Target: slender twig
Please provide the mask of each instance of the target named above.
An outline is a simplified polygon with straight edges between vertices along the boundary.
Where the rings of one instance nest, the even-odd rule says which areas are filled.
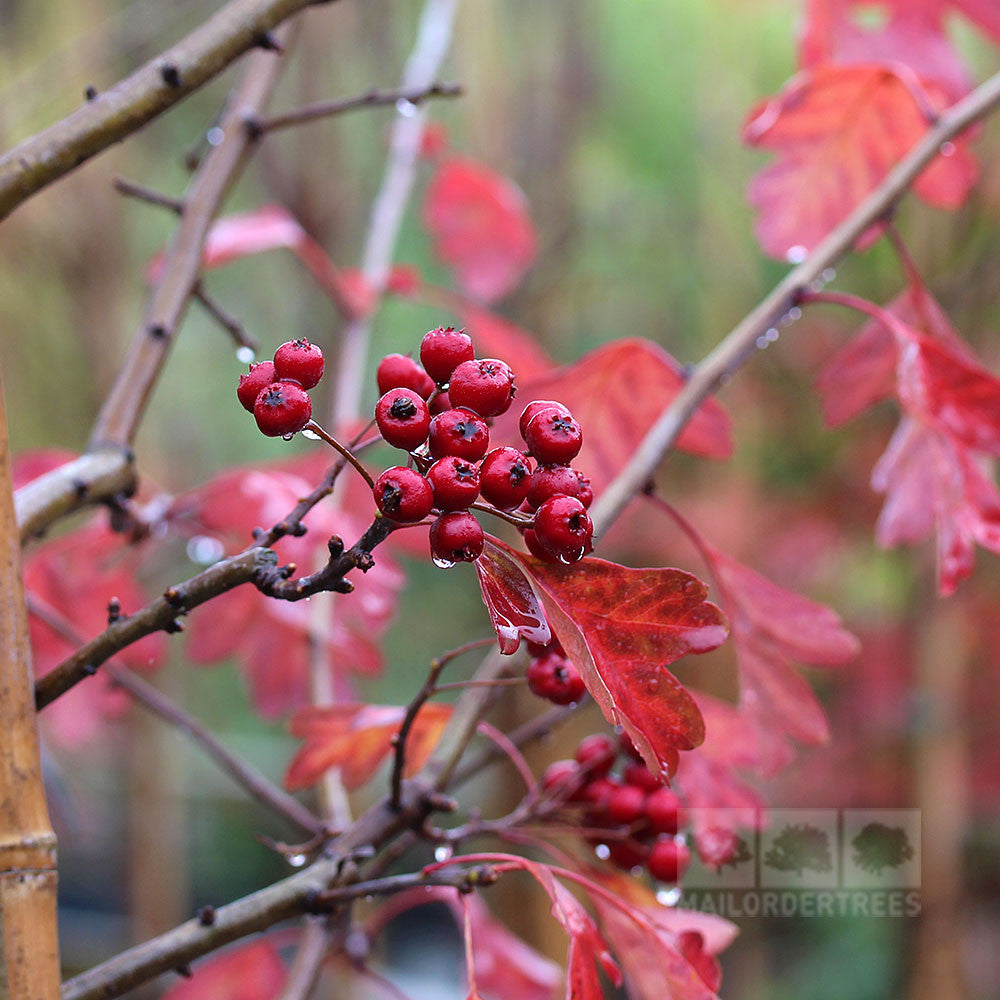
[[[259,343],[247,333],[242,323],[231,314],[206,292],[203,282],[199,281],[195,286],[192,294],[195,299],[204,309],[231,337],[237,347],[248,348],[256,354],[259,350]]]
[[[479,502],[475,502],[470,505],[472,509],[489,514],[521,528],[530,527],[535,523],[533,517],[525,517],[510,511],[504,511],[497,508],[492,505]]]
[[[428,86],[382,90],[373,89],[362,95],[313,103],[293,110],[254,121],[252,126],[263,133],[270,132],[355,110],[388,105],[395,105],[401,102],[416,105],[432,98],[455,98],[463,95],[462,85],[436,82]]]
[[[374,488],[374,480],[350,449],[339,442],[334,436],[330,434],[319,424],[314,420],[310,420],[303,429],[311,431],[341,454],[364,479],[370,488]]]
[[[757,339],[791,310],[805,290],[852,248],[860,236],[874,224],[887,217],[923,170],[939,155],[941,146],[1000,108],[1000,72],[948,110],[880,184],[800,265],[793,269],[765,299],[692,371],[685,385],[653,425],[624,468],[598,499],[591,511],[596,536],[604,533],[632,498],[642,491],[660,462],[702,402],[719,388],[754,352]]]
[[[182,200],[171,197],[146,186],[121,177],[115,177],[112,182],[114,189],[122,195],[136,199],[152,205],[167,209],[178,215],[182,214],[184,210],[184,204]]]
[[[323,964],[334,942],[335,930],[329,917],[320,920],[316,919],[309,920],[306,924],[289,972],[288,979],[278,1000],[309,1000],[315,990]]]
[[[16,146],[0,158],[0,220],[28,198],[106,148],[127,137],[211,79],[248,50],[255,48],[269,31],[316,0],[232,0],[182,40],[114,86],[98,94],[66,118]]]

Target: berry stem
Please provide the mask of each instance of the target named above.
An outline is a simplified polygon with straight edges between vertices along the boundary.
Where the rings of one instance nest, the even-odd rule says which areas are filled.
[[[365,480],[370,488],[374,488],[374,480],[364,467],[348,448],[331,435],[314,420],[310,420],[303,429],[311,431],[336,450],[346,459]]]
[[[524,518],[510,512],[502,511],[491,505],[477,502],[470,505],[470,509],[490,514],[516,526],[520,528],[529,528],[533,526],[534,522],[534,518]]]

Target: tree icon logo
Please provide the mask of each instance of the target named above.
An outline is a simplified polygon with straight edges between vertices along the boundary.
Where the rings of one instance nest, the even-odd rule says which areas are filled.
[[[914,849],[904,829],[900,827],[891,827],[875,821],[866,825],[851,841],[854,850],[853,861],[859,868],[876,875],[881,875],[885,868],[895,869],[914,857]]]
[[[806,870],[817,872],[830,872],[833,866],[828,833],[818,828],[807,824],[795,825],[788,824],[775,839],[771,848],[765,855],[764,862],[767,866],[777,871],[795,872],[801,877]]]

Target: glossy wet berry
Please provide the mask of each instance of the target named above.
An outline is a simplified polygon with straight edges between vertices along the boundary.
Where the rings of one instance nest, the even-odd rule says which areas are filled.
[[[567,415],[571,415],[569,409],[559,402],[552,400],[534,400],[526,405],[519,418],[519,431],[522,438],[526,438],[527,426],[536,415],[544,410],[552,408],[559,410]]]
[[[485,455],[489,445],[489,431],[484,419],[470,410],[459,408],[452,408],[432,418],[430,425],[429,438],[430,453],[437,458],[452,455],[472,461],[476,461]]]
[[[464,362],[456,367],[451,375],[448,390],[452,405],[466,407],[485,417],[497,416],[507,411],[512,403],[515,391],[513,370],[504,362],[497,359],[478,359]]]
[[[578,474],[568,465],[540,465],[533,471],[527,490],[527,499],[530,506],[535,510],[549,498],[560,495],[578,497],[580,486]]]
[[[561,760],[553,763],[546,770],[542,778],[542,787],[546,793],[566,794],[573,790],[580,776],[580,767],[574,760]]]
[[[433,491],[429,482],[416,470],[401,466],[384,471],[375,481],[373,489],[374,498],[379,511],[389,519],[402,523],[414,523],[420,521],[431,512],[433,505]]]
[[[426,400],[435,388],[434,382],[418,362],[409,356],[396,353],[387,355],[379,362],[376,373],[376,380],[380,396],[395,388],[407,388],[413,390]]]
[[[647,793],[652,793],[663,787],[662,782],[656,775],[652,774],[644,764],[630,763],[623,770],[623,779],[626,784],[636,787]]]
[[[476,518],[468,511],[444,513],[432,524],[429,535],[432,556],[443,563],[472,562],[481,555],[484,547],[484,535],[483,530]]]
[[[274,355],[274,364],[277,380],[293,380],[299,383],[303,389],[310,389],[317,385],[322,377],[324,369],[324,358],[322,350],[304,337],[296,340],[287,342],[278,347]]]
[[[593,502],[594,496],[590,478],[577,471],[575,469],[578,481],[579,491],[576,495],[585,508],[589,509]]]
[[[510,510],[520,505],[527,497],[531,473],[530,461],[519,451],[511,447],[502,447],[490,451],[483,461],[480,470],[481,489],[484,498],[495,506],[503,510]]]
[[[529,689],[534,694],[559,705],[567,705],[579,701],[586,692],[585,684],[574,666],[559,653],[551,652],[535,658],[530,662],[526,671],[526,677]]]
[[[464,362],[473,360],[475,355],[471,338],[464,332],[451,327],[440,327],[430,331],[423,337],[420,348],[420,360],[429,376],[439,384],[447,383],[456,367]]]
[[[528,422],[523,436],[531,453],[540,464],[567,464],[580,452],[583,441],[582,429],[579,424],[564,408],[549,407],[539,410]]]
[[[613,791],[609,797],[606,807],[607,818],[610,823],[617,825],[630,825],[643,817],[646,793],[634,785],[624,784]]]
[[[386,392],[376,404],[375,413],[377,425],[384,440],[390,445],[410,452],[424,443],[429,433],[431,418],[427,404],[417,391],[406,388],[394,388]]]
[[[273,362],[266,361],[255,364],[251,364],[248,373],[240,375],[237,393],[240,402],[246,410],[252,413],[257,397],[265,387],[276,381]]]
[[[311,420],[312,404],[307,392],[297,382],[278,381],[270,384],[260,391],[254,405],[254,415],[258,427],[265,436],[275,437],[293,434],[302,429]]]
[[[541,545],[534,530],[530,528],[527,528],[522,531],[522,536],[526,547],[531,555],[543,562],[555,564],[560,561],[553,552]]]
[[[428,470],[426,476],[433,489],[435,507],[442,511],[452,511],[467,510],[478,498],[480,491],[480,474],[476,465],[464,459],[453,456],[447,456],[435,462]]]
[[[580,765],[587,770],[590,777],[601,777],[609,773],[617,755],[617,745],[614,739],[604,734],[594,734],[583,739],[576,750],[575,758]]]
[[[563,562],[576,562],[592,549],[593,525],[582,503],[577,498],[566,496],[554,496],[543,502],[535,514],[534,531],[540,545],[553,553]]]
[[[436,415],[452,408],[448,391],[439,391],[429,402],[430,408],[432,415]]]
[[[690,851],[684,844],[676,841],[671,837],[665,836],[659,838],[653,845],[646,860],[646,867],[652,877],[659,881],[670,884],[676,884],[686,871],[690,863]]]
[[[674,792],[667,788],[661,788],[648,795],[644,808],[647,821],[652,831],[659,834],[675,835],[683,824],[682,804]]]
[[[607,845],[609,852],[609,860],[619,868],[625,871],[631,871],[636,868],[643,867],[646,863],[648,855],[648,850],[643,844],[632,838],[627,838],[620,840],[609,840]]]

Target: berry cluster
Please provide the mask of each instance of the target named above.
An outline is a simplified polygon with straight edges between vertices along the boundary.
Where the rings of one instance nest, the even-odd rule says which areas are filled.
[[[238,398],[245,409],[253,413],[258,427],[263,434],[272,437],[282,436],[289,437],[304,428],[312,417],[312,403],[307,391],[317,385],[323,375],[324,361],[322,349],[303,338],[282,344],[275,352],[273,360],[250,365],[249,373],[240,377],[237,392]]]
[[[591,829],[587,839],[594,844],[606,844],[611,862],[627,871],[643,866],[655,880],[675,885],[688,867],[691,852],[677,835],[684,821],[680,799],[648,770],[629,739],[624,735],[617,741],[606,734],[595,734],[585,738],[579,745],[574,759],[555,762],[545,772],[542,785],[547,794],[583,808],[585,826]],[[617,763],[621,764],[620,773],[612,773]]]
[[[442,326],[427,333],[420,344],[420,361],[397,353],[382,358],[376,376],[380,397],[375,409],[376,423],[385,442],[409,453],[409,464],[388,469],[375,482],[374,497],[381,514],[401,523],[415,523],[436,512],[429,536],[433,557],[441,564],[475,560],[483,551],[483,529],[471,511],[472,506],[505,516],[519,525],[530,552],[547,561],[575,562],[591,550],[593,527],[586,509],[593,497],[588,480],[568,465],[582,447],[582,430],[564,405],[551,401],[530,402],[520,417],[520,431],[527,448],[500,447],[490,450],[490,421],[510,409],[515,393],[515,374],[502,359],[476,359],[472,340],[464,331]]]

